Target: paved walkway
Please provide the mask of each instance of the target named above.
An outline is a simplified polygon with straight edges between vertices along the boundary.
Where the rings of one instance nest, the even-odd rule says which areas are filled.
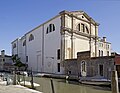
[[[41,92],[27,88],[19,85],[10,85],[6,86],[4,85],[0,85],[0,93],[43,93]]]
[[[7,82],[5,80],[4,82],[1,76],[0,79],[0,93],[43,93],[32,89],[29,89],[29,88],[19,85],[7,85]]]

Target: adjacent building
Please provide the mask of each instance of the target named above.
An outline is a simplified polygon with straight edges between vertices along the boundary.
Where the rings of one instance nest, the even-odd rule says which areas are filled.
[[[86,51],[82,52],[78,52],[77,57],[77,59],[71,59],[65,60],[65,73],[68,75],[72,76],[76,76],[81,77],[81,76],[86,77],[94,77],[94,76],[98,77],[102,77],[107,79],[111,79],[111,71],[116,70],[118,73],[118,77],[120,77],[120,55],[116,54],[112,54],[111,56],[107,56],[95,57],[90,57],[90,51]]]
[[[0,71],[4,71],[2,70],[7,71],[9,71],[11,69],[13,62],[11,58],[11,56],[5,54],[5,50],[3,50],[1,51],[0,60]]]
[[[18,55],[23,63],[28,64],[28,69],[31,69],[36,72],[43,72],[50,73],[63,74],[65,69],[64,65],[64,61],[67,59],[73,59],[77,58],[77,53],[79,52],[86,51],[90,51],[90,57],[109,56],[111,55],[111,43],[110,43],[106,41],[106,37],[103,37],[102,39],[98,36],[98,32],[99,24],[92,18],[86,13],[83,11],[61,11],[59,14],[42,24],[33,29],[25,34],[21,37],[16,39],[11,43],[12,45],[12,54],[14,55]]]

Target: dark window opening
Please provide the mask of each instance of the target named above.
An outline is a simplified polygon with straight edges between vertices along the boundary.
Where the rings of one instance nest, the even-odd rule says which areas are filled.
[[[16,43],[13,44],[13,49],[16,48]]]
[[[28,62],[28,56],[26,56],[26,62]]]
[[[103,76],[103,65],[99,65],[99,72],[100,76]]]
[[[85,27],[86,29],[86,31],[89,35],[89,30],[87,26]]]
[[[101,53],[100,54],[100,49],[99,52],[99,57]]]
[[[60,59],[60,49],[58,49],[57,52],[57,59]]]
[[[78,25],[78,29],[80,32],[80,22]]]
[[[103,51],[101,51],[101,56],[103,56]]]
[[[58,72],[60,72],[60,63],[58,63]]]
[[[3,62],[5,62],[5,59],[3,59]]]
[[[49,28],[50,31],[48,32],[52,32],[52,24],[50,24],[49,26],[50,30]]]
[[[49,32],[55,31],[55,25],[53,24],[49,24],[48,28],[47,26],[46,34],[51,33]]]
[[[81,31],[84,32],[85,32],[84,25],[85,24],[81,24]]]
[[[53,31],[55,31],[55,25],[53,23]]]
[[[26,40],[24,40],[23,45],[24,46],[26,46]]]
[[[47,26],[47,29],[46,34],[48,34],[49,30]]]
[[[34,40],[34,36],[31,34],[30,33],[29,40],[30,41]]]
[[[107,51],[107,56],[109,56],[109,51]]]

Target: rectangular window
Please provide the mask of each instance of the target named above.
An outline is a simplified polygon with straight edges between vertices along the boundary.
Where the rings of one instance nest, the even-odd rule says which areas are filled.
[[[109,56],[109,51],[107,51],[107,56]]]
[[[99,57],[101,54],[99,49],[99,51]]]
[[[107,49],[109,49],[109,45],[108,44]]]
[[[78,24],[78,29],[80,32],[80,24]]]
[[[52,24],[49,25],[50,28],[49,29],[50,31],[48,32],[52,32]]]
[[[101,56],[103,56],[103,51],[101,51]]]
[[[28,62],[28,56],[26,56],[26,62]]]
[[[58,49],[57,52],[57,58],[59,61],[60,57],[60,49]]]
[[[60,72],[60,63],[58,63],[58,72]]]

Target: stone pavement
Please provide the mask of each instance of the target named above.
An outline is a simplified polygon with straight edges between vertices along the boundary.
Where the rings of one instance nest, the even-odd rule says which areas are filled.
[[[19,85],[10,85],[4,86],[6,85],[0,85],[0,93],[43,93],[41,92],[27,88]]]
[[[0,93],[43,93],[32,89],[29,89],[29,88],[19,85],[7,85],[7,81],[3,81],[3,77],[0,77]]]

